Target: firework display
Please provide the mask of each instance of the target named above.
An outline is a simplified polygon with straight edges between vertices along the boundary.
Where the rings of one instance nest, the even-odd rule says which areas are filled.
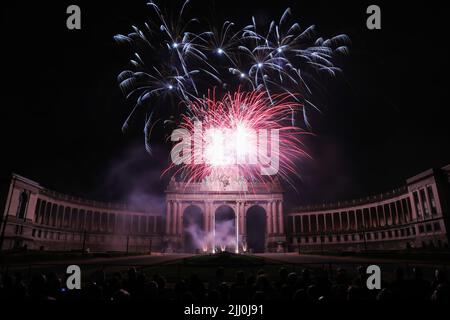
[[[186,182],[200,181],[209,176],[226,175],[230,176],[237,175],[243,177],[249,181],[264,182],[265,175],[269,177],[276,174],[285,180],[290,181],[289,177],[297,174],[295,167],[295,159],[306,155],[301,147],[301,137],[305,132],[290,123],[290,114],[301,107],[299,103],[290,101],[288,94],[274,95],[275,105],[271,103],[266,91],[246,93],[237,92],[228,93],[221,100],[217,101],[214,96],[202,99],[196,99],[189,105],[190,115],[183,115],[179,127],[192,134],[188,139],[188,143],[182,142],[186,149],[182,163],[173,163],[168,169],[174,169],[176,173],[182,172]],[[194,146],[191,150],[191,140],[194,140]],[[175,148],[176,152],[182,151]]]
[[[132,26],[133,31],[126,35],[116,35],[115,39],[118,43],[127,45],[133,53],[129,68],[118,75],[119,84],[127,99],[134,101],[135,105],[123,125],[123,131],[128,128],[131,121],[143,112],[146,113],[144,131],[146,149],[151,152],[151,133],[157,119],[166,125],[180,122],[167,116],[167,104],[181,107],[181,126],[190,127],[194,121],[203,118],[214,122],[218,128],[239,126],[234,122],[241,118],[244,126],[251,124],[252,129],[281,129],[281,165],[280,176],[286,178],[293,170],[295,156],[304,154],[297,134],[287,135],[287,131],[299,133],[299,118],[307,129],[309,125],[308,112],[310,108],[318,109],[312,98],[315,88],[319,87],[317,79],[322,74],[334,76],[341,71],[335,64],[336,57],[348,53],[349,38],[342,33],[327,40],[317,35],[315,25],[304,28],[297,22],[291,22],[291,9],[286,9],[279,20],[273,21],[267,26],[261,26],[253,16],[247,26],[239,27],[230,21],[225,21],[221,26],[203,30],[203,22],[196,18],[188,18],[189,0],[183,3],[176,18],[166,15],[156,3],[149,1],[148,6],[154,14],[142,28]],[[184,166],[180,170],[187,173],[187,179],[199,178],[216,166],[212,165]],[[239,99],[250,99],[254,103],[249,106],[238,106]],[[222,103],[216,104],[215,99],[208,96],[212,89]],[[247,176],[256,177],[247,169]],[[158,110],[164,105],[165,113]]]
[[[108,310],[128,320],[134,312],[155,319],[293,319],[311,313],[318,319],[323,312],[361,318],[380,310],[381,320],[399,305],[403,314],[416,306],[432,312],[450,300],[450,164],[448,100],[448,64],[443,56],[436,65],[430,65],[429,53],[445,53],[448,15],[439,2],[414,4],[395,1],[299,1],[186,0],[80,1],[6,1],[2,3],[3,59],[3,107],[0,111],[3,158],[0,168],[0,302],[6,315],[43,308],[47,319],[53,310],[60,318],[80,310],[86,318],[84,303],[105,318]]]

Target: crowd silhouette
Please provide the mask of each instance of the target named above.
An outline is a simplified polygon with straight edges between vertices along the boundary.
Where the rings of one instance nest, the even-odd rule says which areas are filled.
[[[381,290],[369,290],[366,283],[368,276],[364,267],[358,267],[351,277],[346,269],[337,269],[332,276],[324,269],[303,269],[300,273],[290,272],[284,267],[280,268],[278,274],[270,275],[262,268],[255,273],[235,272],[231,281],[225,277],[227,270],[220,266],[211,279],[203,279],[195,273],[172,282],[167,282],[163,275],[159,274],[148,275],[142,270],[131,267],[127,271],[108,273],[102,270],[94,271],[80,290],[66,290],[65,280],[53,272],[46,274],[35,274],[27,282],[19,272],[0,276],[0,300],[68,301],[72,300],[101,301],[154,301],[207,302],[216,303],[236,301],[251,301],[258,302],[279,300],[309,303],[340,301],[397,301],[401,300],[422,301],[450,301],[449,283],[444,270],[440,269],[436,270],[433,279],[425,280],[420,268],[412,268],[410,276],[406,278],[404,269],[400,268],[396,270],[392,282],[382,282]]]

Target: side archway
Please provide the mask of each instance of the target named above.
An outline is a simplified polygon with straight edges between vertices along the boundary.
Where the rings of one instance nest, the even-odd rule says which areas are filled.
[[[261,253],[265,251],[265,246],[266,238],[265,240],[266,232],[266,213],[265,209],[258,205],[254,205],[247,210],[246,219],[247,241],[247,246],[248,250],[254,253]]]
[[[184,251],[188,253],[198,253],[201,249],[203,245],[204,239],[203,212],[198,206],[194,205],[190,205],[184,210],[183,215],[183,235]]]
[[[222,205],[216,209],[215,214],[214,236],[215,246],[219,251],[234,251],[236,248],[236,216],[234,210],[230,206],[226,205]]]

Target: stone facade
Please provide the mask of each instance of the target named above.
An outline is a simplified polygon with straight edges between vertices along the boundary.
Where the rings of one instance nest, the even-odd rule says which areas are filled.
[[[283,206],[283,194],[281,186],[278,182],[252,184],[251,190],[241,188],[231,185],[211,185],[205,182],[187,184],[172,180],[166,191],[166,240],[175,250],[183,250],[184,240],[183,220],[186,209],[194,205],[201,210],[203,221],[202,225],[204,233],[211,233],[214,229],[216,211],[222,206],[227,206],[233,210],[236,223],[236,235],[238,247],[233,249],[237,252],[246,251],[248,221],[247,214],[251,208],[258,207],[262,209],[263,218],[265,222],[263,231],[266,251],[276,250],[277,244],[285,242],[285,236]],[[204,250],[210,252],[215,250],[214,242],[205,244]]]
[[[65,250],[118,251],[141,252],[161,247],[162,216],[160,212],[140,212],[122,205],[85,200],[57,193],[47,189],[35,182],[21,176],[13,174],[3,193],[2,203],[3,207],[1,231],[2,239],[2,249],[11,249],[25,246],[30,249]]]
[[[401,249],[426,247],[431,248],[441,248],[448,247],[449,209],[449,179],[450,165],[439,169],[431,169],[421,173],[407,180],[405,186],[380,195],[356,200],[318,206],[306,206],[292,210],[287,217],[288,242],[292,250],[309,251],[332,250],[358,251],[376,249]]]
[[[204,233],[210,233],[215,229],[216,212],[222,207],[226,207],[233,212],[233,218],[238,246],[233,249],[237,252],[247,251],[249,241],[249,212],[257,208],[259,218],[263,221],[257,232],[264,240],[264,251],[280,251],[288,249],[295,251],[339,250],[352,251],[376,249],[403,249],[411,247],[448,247],[448,238],[450,198],[450,165],[439,169],[430,169],[407,180],[403,187],[380,195],[352,201],[296,208],[284,216],[283,191],[279,182],[246,185],[219,182],[185,183],[171,180],[166,190],[165,212],[144,212],[122,205],[84,200],[54,192],[26,178],[13,174],[11,179],[2,184],[0,195],[0,207],[2,215],[1,234],[2,249],[26,247],[30,249],[113,251],[143,252],[153,250],[171,250],[181,252],[185,251],[185,213],[194,206],[201,215],[201,226]],[[214,240],[204,244],[203,251],[216,251]]]

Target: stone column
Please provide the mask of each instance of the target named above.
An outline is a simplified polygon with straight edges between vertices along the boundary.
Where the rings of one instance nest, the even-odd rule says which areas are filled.
[[[272,228],[273,234],[277,234],[278,232],[277,214],[277,210],[275,201],[273,201],[271,202],[272,210],[272,219],[273,223]]]
[[[181,232],[181,207],[182,203],[181,202],[177,202],[177,209],[175,213],[174,226],[174,235],[179,236]]]
[[[106,219],[105,220],[105,225],[106,223],[105,230],[107,232],[109,232],[110,228],[109,221],[110,223],[109,217],[110,215],[107,211],[105,214]],[[138,233],[141,228],[140,224],[141,220],[139,218],[138,223]]]
[[[240,202],[237,202],[236,205],[235,223],[236,243],[235,253],[239,253],[240,236],[241,228],[240,230],[241,219],[240,206]]]
[[[418,218],[418,214],[416,205],[414,199],[413,193],[409,193],[408,196],[408,200],[410,204],[411,211],[410,216],[411,220],[417,220]]]
[[[241,201],[239,205],[240,215],[240,233],[245,236],[246,236],[246,215],[245,204],[242,202]]]
[[[174,200],[173,205],[171,217],[171,235],[175,235],[176,234],[177,218],[178,206],[178,202]]]
[[[215,213],[213,209],[213,203],[209,203],[210,213],[210,228],[212,235],[212,245],[213,253],[215,253],[215,245],[216,247],[215,240]]]
[[[404,202],[402,197],[400,200],[401,211],[402,213],[402,219],[403,223],[409,222],[408,221],[407,212],[407,208],[404,207]]]
[[[208,230],[211,234],[214,230],[213,219],[214,213],[212,211],[212,202],[208,202],[207,205],[207,212],[208,220],[207,224],[208,226]]]
[[[96,231],[95,222],[95,211],[92,211],[91,214],[91,224],[90,231]],[[123,220],[122,221],[122,229],[125,230],[125,215],[122,215]]]
[[[364,228],[365,224],[366,226],[365,221],[364,208],[362,208],[360,209],[361,215],[361,228]],[[358,229],[360,229],[359,227]]]
[[[41,203],[39,214],[40,216],[39,222],[40,224],[44,224],[45,220],[46,204],[45,200],[44,199]]]
[[[72,228],[73,230],[77,230],[78,224],[78,209],[74,208],[76,209],[73,209],[72,213],[73,217],[73,223]],[[101,214],[100,216],[100,226],[101,224]],[[50,215],[51,217],[51,213],[50,211]],[[49,224],[50,226],[50,223]]]
[[[425,196],[426,207],[428,208],[428,212],[427,216],[430,217],[432,216],[431,207],[431,200],[430,200],[428,192],[426,186],[424,190]],[[420,196],[419,197],[420,199]],[[425,209],[424,210],[425,212]]]
[[[351,226],[350,215],[350,211],[346,211],[345,213],[347,217],[347,230],[351,230]]]
[[[386,205],[387,209],[387,213],[385,210],[386,224],[387,225],[389,226],[392,225],[393,220],[392,218],[392,214],[391,210],[390,203],[387,203]]]
[[[86,230],[87,228],[86,229],[87,225],[87,210],[85,210],[84,214],[83,229],[84,231],[88,231]],[[114,232],[114,230],[111,231]]]
[[[183,211],[182,204],[180,201],[178,205],[177,222],[177,231],[176,235],[178,240],[179,238],[180,246],[183,247]]]
[[[268,236],[273,233],[272,224],[271,212],[272,210],[270,202],[269,201],[266,205],[267,208],[266,213],[266,228],[267,236]]]
[[[203,214],[203,230],[206,234],[207,233],[209,232],[208,217],[208,203],[205,201],[204,200],[203,207],[204,207]]]
[[[278,210],[279,224],[279,228],[278,232],[281,234],[284,234],[284,219],[283,212],[282,201],[278,201]]]
[[[65,207],[59,207],[62,208],[61,212],[59,212],[60,215],[59,228],[63,228],[64,226],[64,217]]]
[[[213,212],[213,203],[209,203],[209,227],[211,232],[214,232],[215,228],[215,212]]]
[[[171,201],[167,201],[166,206],[166,235],[169,235],[171,232],[171,227],[170,229],[171,223],[171,215],[172,205]]]
[[[392,225],[396,225],[398,220],[398,214],[396,202],[395,200],[389,204],[391,211],[392,221]],[[393,203],[393,206],[390,205]]]
[[[378,222],[378,226],[380,227],[385,225],[383,209],[383,207],[382,205],[378,206],[378,204],[376,208]]]

